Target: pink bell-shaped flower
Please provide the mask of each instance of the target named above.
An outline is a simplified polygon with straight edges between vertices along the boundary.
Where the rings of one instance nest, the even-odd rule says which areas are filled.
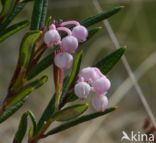
[[[83,42],[86,41],[88,35],[88,31],[84,26],[80,25],[76,26],[75,26],[72,31],[72,35],[77,38],[79,42]]]
[[[64,70],[68,69],[72,66],[73,60],[73,56],[70,54],[66,52],[61,52],[63,53],[59,53],[54,57],[54,61],[55,65],[61,69],[65,69]]]
[[[105,95],[101,96],[97,96],[99,95],[95,96],[92,98],[92,104],[96,111],[101,112],[103,112],[107,109],[108,105],[108,99]]]
[[[94,81],[103,76],[99,69],[95,67],[88,67],[83,69],[82,69],[79,74],[79,79],[84,79],[84,81],[90,83],[88,84],[92,84]]]
[[[75,36],[70,35],[65,37],[62,39],[61,45],[64,51],[71,53],[74,53],[78,47],[78,42],[77,38],[73,37]]]
[[[87,98],[88,94],[89,95],[91,88],[89,84],[85,82],[80,82],[76,84],[74,88],[74,91],[76,95],[77,96],[81,99],[83,99]]]
[[[104,76],[100,78],[95,81],[92,85],[95,92],[99,95],[103,94],[108,91],[111,86],[110,80],[105,76]]]
[[[51,47],[55,45],[59,44],[59,43],[61,39],[60,35],[58,31],[54,29],[55,30],[50,30],[45,33],[44,38],[44,42],[46,43],[47,47]]]

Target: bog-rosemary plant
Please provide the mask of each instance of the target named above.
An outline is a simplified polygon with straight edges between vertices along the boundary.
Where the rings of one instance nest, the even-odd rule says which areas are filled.
[[[20,45],[17,66],[9,85],[7,94],[3,103],[0,107],[0,124],[10,117],[25,103],[28,96],[38,88],[47,82],[49,76],[45,75],[37,79],[35,77],[40,73],[49,67],[53,67],[53,71],[55,91],[41,117],[36,121],[35,116],[31,111],[24,112],[20,121],[19,127],[13,140],[13,143],[21,143],[26,133],[28,126],[28,117],[32,120],[32,125],[29,130],[28,143],[37,143],[39,140],[51,135],[55,134],[79,124],[104,115],[113,111],[117,108],[113,107],[109,107],[109,103],[107,93],[111,87],[111,83],[106,75],[119,60],[124,53],[125,48],[121,48],[100,60],[94,65],[88,65],[88,67],[84,67],[80,70],[81,63],[83,56],[83,50],[82,45],[90,40],[102,27],[89,27],[117,13],[122,7],[118,6],[94,16],[92,16],[81,21],[72,20],[66,21],[51,18],[46,15],[48,4],[48,0],[1,0],[2,9],[0,15],[0,43],[27,26],[30,26],[30,30],[24,35]],[[20,22],[12,25],[12,21],[21,11],[27,3],[32,1],[34,5],[32,12],[32,18],[30,23],[26,20]],[[92,104],[95,109],[95,112],[87,115],[82,115],[88,108]],[[54,128],[48,130],[49,126],[55,122],[62,122],[62,124]],[[86,98],[90,95],[90,92],[93,92],[92,103],[87,103]],[[66,104],[77,100],[82,102],[78,104],[68,104],[68,106],[64,107]],[[43,57],[48,48],[52,49],[48,56]]]

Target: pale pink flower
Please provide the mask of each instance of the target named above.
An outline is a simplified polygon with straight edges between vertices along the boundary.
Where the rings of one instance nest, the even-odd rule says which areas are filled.
[[[85,82],[80,82],[76,84],[74,88],[74,91],[76,95],[77,96],[81,99],[83,99],[87,98],[88,94],[89,95],[91,88],[89,84]]]
[[[93,88],[97,95],[98,94],[99,95],[103,94],[108,91],[111,86],[111,83],[109,79],[105,76],[102,77],[98,79],[92,84]]]
[[[57,30],[50,30],[46,32],[44,36],[44,42],[46,43],[47,47],[53,47],[55,45],[59,44],[59,43],[61,39],[61,38]]]
[[[88,32],[88,31],[84,26],[80,25],[76,26],[72,29],[72,35],[77,38],[79,42],[83,42],[87,40]]]
[[[70,54],[66,52],[61,52],[63,53],[57,53],[59,54],[55,55],[54,60],[55,65],[61,69],[65,69],[64,70],[68,69],[72,66],[73,60],[73,56]]]
[[[92,98],[92,104],[96,111],[101,112],[103,112],[107,109],[108,105],[108,99],[105,95],[101,96],[97,96],[99,95],[95,96]]]
[[[62,39],[61,45],[64,51],[71,53],[74,53],[78,47],[78,42],[77,38],[74,38],[76,37],[69,35],[71,36],[67,36]]]
[[[79,80],[82,80],[83,78],[84,81],[90,83],[88,84],[93,84],[94,81],[103,76],[99,69],[95,67],[89,67],[82,69],[79,74]]]

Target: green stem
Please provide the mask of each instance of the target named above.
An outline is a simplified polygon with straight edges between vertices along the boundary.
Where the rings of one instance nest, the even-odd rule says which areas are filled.
[[[54,72],[54,77],[55,91],[55,112],[59,110],[60,99],[61,91],[61,84],[60,79],[61,73],[60,75],[60,70],[56,65],[55,67],[55,63],[53,68],[54,70],[53,74]]]
[[[59,110],[60,105],[60,101],[62,92],[63,81],[64,77],[64,70],[63,70],[59,68],[54,64],[52,65],[54,65],[53,68],[53,75],[54,79],[55,91],[55,112]],[[55,52],[54,56],[61,51],[57,50],[59,51]]]

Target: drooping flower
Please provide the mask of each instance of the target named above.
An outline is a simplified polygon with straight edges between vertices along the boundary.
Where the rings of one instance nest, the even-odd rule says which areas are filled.
[[[65,69],[64,70],[68,69],[72,66],[73,60],[73,56],[70,54],[66,52],[61,52],[63,53],[57,53],[59,54],[55,55],[54,60],[55,65],[61,69]]]
[[[88,31],[84,26],[80,25],[76,26],[72,29],[72,35],[77,38],[79,42],[83,42],[87,40],[88,32]]]
[[[93,82],[103,76],[99,69],[95,67],[89,67],[82,69],[79,74],[79,78],[80,80],[83,79],[84,81],[90,83],[88,84],[93,84]]]
[[[46,43],[47,47],[53,47],[55,45],[59,44],[59,43],[61,39],[61,38],[57,30],[53,29],[54,30],[50,30],[45,33],[44,38],[44,42]]]
[[[90,85],[85,82],[80,82],[76,84],[74,88],[74,91],[76,95],[77,96],[81,99],[83,99],[87,98],[89,94],[91,89]]]
[[[73,37],[75,36],[70,35],[65,37],[62,39],[61,45],[64,51],[68,52],[69,53],[74,53],[78,47],[78,42],[77,38]]]
[[[100,112],[104,112],[106,110],[108,106],[108,98],[104,95],[100,96],[96,95],[98,96],[94,96],[92,99],[92,104],[96,111]]]
[[[93,84],[93,88],[96,93],[96,94],[100,95],[103,94],[108,91],[111,85],[110,81],[107,77],[103,75],[102,77],[96,80]]]

